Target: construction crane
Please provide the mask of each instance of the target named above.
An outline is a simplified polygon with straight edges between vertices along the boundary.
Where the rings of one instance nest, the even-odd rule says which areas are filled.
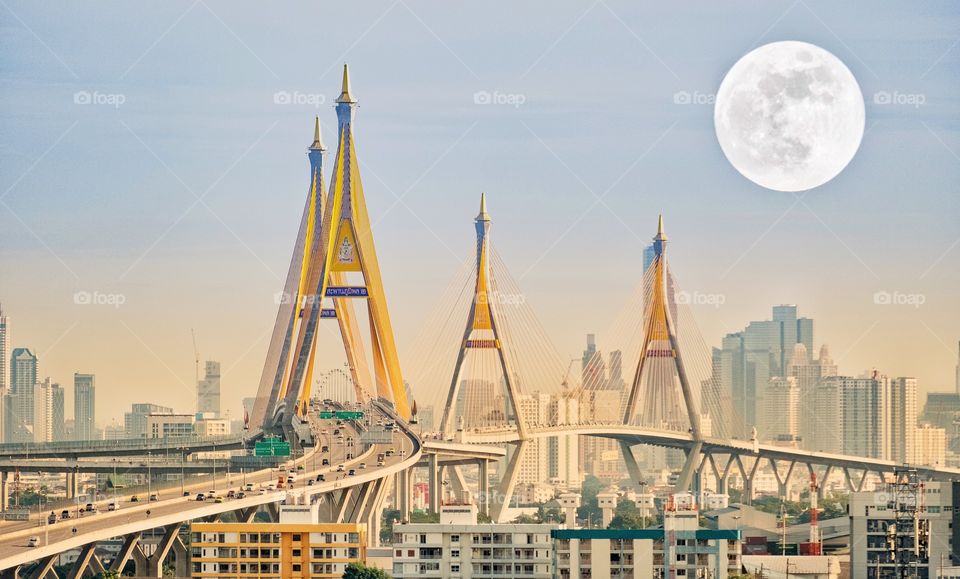
[[[570,361],[562,379],[561,384],[564,389],[567,389],[569,386],[569,381],[568,381],[574,362],[580,360],[580,358],[572,358]]]

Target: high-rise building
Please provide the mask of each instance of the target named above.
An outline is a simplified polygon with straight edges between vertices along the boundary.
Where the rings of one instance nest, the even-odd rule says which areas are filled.
[[[764,396],[764,390],[772,378],[788,376],[792,357],[800,352],[794,345],[803,344],[806,352],[813,352],[813,319],[798,318],[796,305],[779,305],[773,307],[772,320],[751,321],[742,332],[729,333],[723,340],[720,348],[714,348],[712,356],[712,376],[705,384],[708,394],[719,398],[719,408],[729,408],[731,412],[720,411],[720,415],[711,416],[715,432],[745,438],[759,422],[758,405]]]
[[[28,348],[15,348],[11,354],[10,371],[10,387],[4,401],[5,411],[5,441],[10,442],[32,442],[34,438],[33,432],[35,401],[35,392],[38,379],[38,359]]]
[[[516,483],[523,484],[537,484],[546,482],[548,478],[549,460],[549,451],[547,439],[537,438],[532,440],[528,440],[523,447],[524,454],[519,465],[519,472]],[[528,425],[546,424],[550,405],[550,396],[542,393],[520,395],[518,406],[523,420]]]
[[[220,361],[205,361],[205,377],[198,382],[197,413],[215,413],[219,415],[221,411],[220,396]]]
[[[65,403],[64,389],[58,384],[54,383],[52,386],[52,441],[57,442],[66,440],[66,426]]]
[[[74,373],[74,418],[75,422],[74,433],[75,440],[92,440],[96,439],[95,390],[95,375]]]
[[[801,412],[810,407],[810,415],[814,417],[808,434],[804,441],[804,447],[808,450],[822,452],[843,453],[843,435],[841,383],[832,377],[816,383],[809,398],[804,398],[801,392]],[[801,425],[803,420],[801,413]]]
[[[955,390],[958,396],[960,396],[960,341],[958,341],[958,359],[957,364],[955,368]]]
[[[41,382],[36,383],[33,394],[33,422],[27,427],[31,434],[31,441],[38,443],[52,442],[54,429],[54,391],[60,387],[51,383],[50,379],[46,378]]]
[[[806,346],[801,343],[796,343],[786,374],[795,378],[799,389],[799,433],[802,447],[809,450],[818,450],[816,445],[826,443],[822,436],[824,426],[831,417],[836,415],[837,409],[822,409],[817,398],[821,379],[836,375],[837,369],[830,355],[827,344],[821,346],[818,360],[811,360]]]
[[[131,408],[131,412],[125,413],[124,420],[125,433],[127,438],[145,438],[148,432],[147,425],[148,416],[155,414],[173,414],[172,408],[150,403],[134,403]]]
[[[769,440],[785,442],[792,442],[798,439],[799,433],[799,388],[795,377],[773,377],[765,390],[758,428],[758,437],[762,440]]]
[[[836,385],[839,400],[841,452],[846,454],[886,460],[890,459],[891,402],[890,383],[889,378],[873,370],[868,377],[833,377],[825,380]]]
[[[579,488],[582,477],[579,460],[579,437],[575,435],[562,435],[548,438],[549,472],[550,478],[557,481],[561,485],[570,488]],[[579,401],[576,397],[563,392],[550,402],[549,416],[554,420],[556,425],[575,425],[580,421],[579,410]]]
[[[602,355],[597,348],[595,334],[587,334],[587,346],[582,355],[582,369],[581,383],[584,388],[593,389],[601,389],[606,387],[606,370]]]
[[[9,355],[10,333],[10,326],[8,317],[5,314],[1,303],[0,306],[0,395],[4,394],[10,386],[10,373],[9,368],[10,360]]]
[[[890,459],[901,464],[911,464],[916,462],[916,443],[918,416],[917,393],[917,378],[901,377],[890,380],[890,402],[889,406],[890,422]]]
[[[914,464],[934,466],[944,466],[946,459],[947,442],[946,430],[929,424],[923,424],[916,429],[915,436]]]

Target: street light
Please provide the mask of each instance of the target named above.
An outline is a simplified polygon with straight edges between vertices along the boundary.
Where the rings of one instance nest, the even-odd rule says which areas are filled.
[[[113,463],[113,477],[112,482],[114,498],[113,504],[115,509],[119,509],[119,503],[117,499],[117,466],[118,458],[115,457],[112,459]]]

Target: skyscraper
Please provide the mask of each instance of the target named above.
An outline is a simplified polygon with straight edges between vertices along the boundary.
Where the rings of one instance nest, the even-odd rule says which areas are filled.
[[[751,321],[742,331],[729,334],[724,337],[720,348],[714,348],[712,358],[712,376],[706,383],[713,395],[719,397],[722,407],[726,407],[725,399],[729,396],[729,405],[732,409],[732,416],[712,416],[715,432],[744,438],[759,421],[758,405],[771,378],[791,376],[789,370],[794,353],[813,352],[813,319],[797,318],[797,305],[778,305],[773,307],[771,320]],[[803,344],[804,350],[795,349],[796,344]],[[803,387],[797,380],[801,390],[801,406],[803,397]]]
[[[32,397],[33,405],[33,422],[26,428],[30,433],[30,441],[38,443],[53,442],[54,418],[54,389],[59,389],[59,385],[53,385],[48,377],[44,381],[36,383]]]
[[[221,410],[220,399],[220,361],[205,361],[205,377],[197,384],[198,392],[197,413],[213,413],[219,416]]]
[[[4,395],[10,386],[9,364],[10,362],[9,353],[9,333],[10,329],[8,317],[5,315],[1,303],[0,305],[0,396]]]
[[[52,441],[56,442],[66,440],[66,426],[64,389],[59,384],[55,383],[51,385],[52,408],[51,421]]]
[[[876,371],[872,371],[868,377],[834,377],[826,379],[826,383],[834,383],[838,388],[840,416],[840,438],[842,442],[841,453],[885,460],[891,460],[891,406],[890,379]]]
[[[10,372],[10,389],[4,400],[5,412],[5,442],[30,442],[34,440],[33,431],[35,404],[35,392],[37,383],[38,367],[37,357],[27,348],[15,348],[11,355]]]
[[[132,403],[131,412],[125,413],[124,418],[125,433],[127,438],[144,438],[147,434],[147,425],[148,417],[152,414],[173,414],[172,408],[150,403]]]
[[[74,380],[74,436],[75,440],[92,440],[96,438],[95,378],[94,374],[86,374],[74,373]]]
[[[890,402],[889,406],[890,420],[890,432],[891,454],[890,459],[902,463],[915,463],[917,446],[916,442],[918,418],[917,387],[917,378],[901,377],[890,380]]]

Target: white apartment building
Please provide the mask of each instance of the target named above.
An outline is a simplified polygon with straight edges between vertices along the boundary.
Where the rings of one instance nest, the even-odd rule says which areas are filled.
[[[558,525],[524,524],[476,524],[476,505],[446,505],[441,508],[441,519],[444,523],[415,523],[394,525],[393,546],[394,554],[392,576],[397,579],[416,577],[464,579],[487,577],[545,579],[551,578],[551,544],[550,533]]]

